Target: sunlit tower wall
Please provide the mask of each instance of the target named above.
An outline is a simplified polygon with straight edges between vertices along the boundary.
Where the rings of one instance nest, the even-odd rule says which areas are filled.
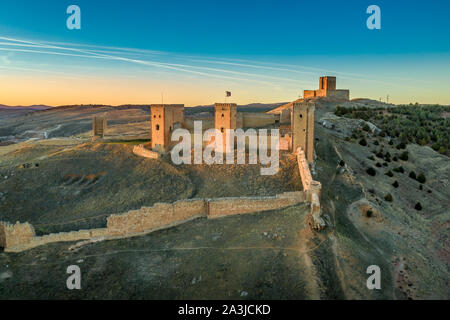
[[[171,134],[176,127],[181,127],[184,122],[184,104],[154,104],[150,106],[151,120],[151,145],[152,149],[157,149],[167,151],[171,144]]]
[[[311,103],[304,103],[301,102],[293,104],[293,110],[291,114],[292,143],[292,152],[296,153],[299,146],[305,152],[306,158],[309,162],[313,162],[314,158],[314,119],[315,105]]]

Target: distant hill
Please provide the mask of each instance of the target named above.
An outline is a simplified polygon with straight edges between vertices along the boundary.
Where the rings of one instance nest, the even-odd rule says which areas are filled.
[[[11,106],[0,104],[0,109],[7,110],[36,110],[34,111],[41,110],[45,110],[53,107],[45,105],[40,105],[22,106]]]

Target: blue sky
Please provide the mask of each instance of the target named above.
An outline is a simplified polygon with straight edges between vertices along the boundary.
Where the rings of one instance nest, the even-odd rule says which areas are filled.
[[[319,75],[337,75],[339,88],[350,88],[352,97],[368,97],[376,99],[390,95],[392,101],[399,103],[416,102],[450,104],[450,1],[355,1],[263,1],[190,1],[96,0],[46,1],[1,0],[0,7],[0,80],[11,83],[8,88],[0,89],[0,102],[64,104],[69,103],[150,103],[163,93],[169,99],[189,105],[211,103],[221,98],[225,90],[232,90],[237,103],[287,101],[297,98],[303,89],[316,89]],[[81,9],[82,30],[67,30],[66,25],[66,7],[76,3]],[[366,26],[366,7],[376,3],[381,9],[381,30],[368,30]],[[39,89],[27,87],[19,96],[21,82],[31,86],[34,80]],[[82,83],[98,84],[98,92],[93,92]],[[51,98],[52,86],[57,86],[59,94]],[[118,97],[116,88],[122,88],[123,94]]]

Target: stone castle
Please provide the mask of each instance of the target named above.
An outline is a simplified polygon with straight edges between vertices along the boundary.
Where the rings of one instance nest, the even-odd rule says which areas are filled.
[[[298,148],[304,150],[308,162],[313,162],[314,158],[314,113],[315,107],[314,103],[308,102],[295,102],[288,116],[291,127],[283,129],[283,134],[280,139],[279,150],[289,151],[296,153]],[[192,129],[192,124],[185,119],[184,105],[160,104],[150,106],[151,112],[151,148],[153,152],[162,153],[168,152],[173,145],[171,139],[171,133],[177,128]],[[215,103],[214,108],[214,116],[213,127],[224,134],[227,129],[270,127],[277,128],[280,124],[280,115],[269,114],[259,114],[257,118],[246,122],[246,118],[253,116],[253,113],[239,113],[236,103]],[[135,153],[143,152],[143,146],[135,147]],[[227,140],[223,137],[224,145]],[[158,157],[151,153],[151,157]]]
[[[92,241],[136,236],[202,217],[215,218],[231,215],[266,211],[306,202],[310,204],[311,227],[318,230],[323,229],[326,225],[321,216],[320,202],[321,190],[321,183],[312,179],[309,164],[314,161],[314,124],[315,104],[310,101],[297,101],[275,109],[267,113],[239,113],[237,105],[233,103],[216,103],[214,107],[214,117],[212,127],[223,133],[227,129],[268,127],[280,128],[281,136],[277,150],[290,152],[296,155],[303,190],[285,193],[269,197],[246,197],[203,199],[193,199],[178,201],[172,204],[158,203],[150,208],[145,207],[120,214],[112,214],[107,218],[107,228],[74,231],[70,232],[36,236],[33,226],[28,223],[11,224],[6,222],[0,222],[0,246],[7,251],[21,251],[52,242],[85,240]],[[142,145],[135,146],[133,151],[136,155],[156,159],[163,153],[169,151],[172,145],[171,134],[177,128],[192,129],[192,121],[185,116],[184,104],[151,104],[151,111],[151,150]],[[335,90],[335,77],[322,77],[320,89],[313,93],[315,97],[322,95],[334,95],[336,91],[347,91],[337,94],[348,100],[348,90]],[[103,137],[106,130],[106,117],[93,119],[93,135]]]

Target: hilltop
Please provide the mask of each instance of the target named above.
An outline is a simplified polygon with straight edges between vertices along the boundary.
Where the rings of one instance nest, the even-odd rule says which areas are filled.
[[[449,279],[449,239],[450,159],[429,147],[409,142],[401,149],[397,149],[400,137],[382,136],[375,121],[335,115],[337,107],[366,107],[373,109],[386,106],[373,100],[355,99],[347,103],[320,97],[316,102],[315,164],[312,171],[314,179],[322,183],[322,209],[330,226],[322,232],[311,231],[305,220],[308,210],[304,204],[269,212],[211,220],[201,219],[139,237],[85,244],[74,250],[68,250],[76,243],[55,243],[19,253],[0,253],[0,298],[110,298],[163,299],[186,298],[261,299],[448,299],[450,295]],[[282,170],[275,177],[263,179],[257,175],[258,167],[226,167],[216,173],[207,166],[192,168],[173,166],[167,159],[153,160],[135,157],[130,151],[132,145],[148,142],[149,110],[143,107],[74,107],[51,109],[0,121],[0,130],[15,139],[13,143],[0,147],[0,218],[11,222],[32,220],[40,234],[104,224],[104,214],[116,213],[161,201],[172,201],[197,195],[207,197],[217,193],[221,196],[233,196],[237,194],[262,195],[298,189],[289,173],[295,164],[289,156],[282,159]],[[67,275],[64,268],[71,264],[81,265],[84,286],[82,292],[68,291],[64,286]],[[104,141],[90,141],[92,116],[104,114],[108,117],[108,138]],[[381,267],[382,291],[366,289],[367,267],[374,264]],[[425,181],[418,178],[420,173],[425,174]]]

